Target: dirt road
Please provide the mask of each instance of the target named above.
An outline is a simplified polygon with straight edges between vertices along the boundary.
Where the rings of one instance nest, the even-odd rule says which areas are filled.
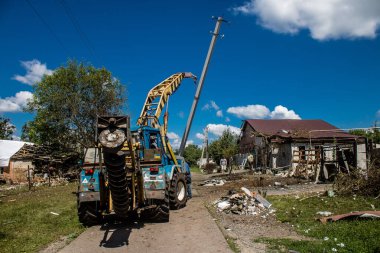
[[[225,239],[217,226],[205,207],[202,200],[195,191],[194,198],[190,200],[185,208],[180,210],[171,211],[169,223],[134,223],[127,225],[95,226],[88,229],[66,247],[60,251],[60,253],[85,252],[97,253],[98,252],[117,252],[140,253],[147,252],[151,253],[158,252],[231,252]]]

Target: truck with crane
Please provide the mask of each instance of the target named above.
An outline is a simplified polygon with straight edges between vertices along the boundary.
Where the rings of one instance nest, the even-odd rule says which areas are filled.
[[[131,129],[129,116],[98,116],[96,138],[98,145],[99,162],[83,166],[80,176],[80,184],[77,195],[79,220],[86,225],[96,224],[105,216],[114,213],[121,219],[125,219],[133,215],[143,216],[148,219],[168,221],[170,208],[177,209],[186,205],[187,199],[186,183],[191,182],[185,178],[190,172],[186,163],[182,157],[195,113],[216,40],[219,36],[219,30],[222,22],[227,22],[223,17],[213,18],[217,21],[194,98],[179,150],[180,157],[176,157],[166,135],[168,124],[168,114],[165,113],[162,127],[159,121],[162,111],[171,95],[176,91],[184,78],[197,79],[192,73],[178,73],[171,76],[150,90],[135,127]]]
[[[98,116],[96,128],[96,141],[98,146],[95,150],[94,155],[98,159],[91,163],[85,163],[80,174],[80,182],[77,196],[79,221],[85,225],[93,225],[99,223],[106,216],[114,214],[121,219],[138,216],[148,219],[159,221],[169,221],[169,209],[178,209],[184,207],[187,201],[187,187],[189,172],[183,157],[176,157],[166,135],[168,126],[168,116],[167,111],[163,118],[163,125],[160,124],[160,116],[169,98],[179,87],[183,79],[188,78],[197,79],[192,73],[178,73],[171,76],[152,88],[148,94],[135,127],[131,127],[130,116],[110,115]]]

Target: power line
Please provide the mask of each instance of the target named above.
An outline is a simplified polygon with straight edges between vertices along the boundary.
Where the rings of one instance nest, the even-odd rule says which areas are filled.
[[[70,20],[74,27],[78,33],[81,39],[85,46],[88,50],[92,56],[96,57],[93,47],[90,41],[84,32],[81,28],[71,9],[67,3],[66,4],[65,0],[60,0],[60,4],[61,4],[66,14]]]
[[[67,49],[62,42],[51,27],[39,13],[37,10],[30,1],[31,0],[25,0],[29,5],[36,15],[49,31],[52,35],[57,41],[63,49],[67,52],[69,51]]]

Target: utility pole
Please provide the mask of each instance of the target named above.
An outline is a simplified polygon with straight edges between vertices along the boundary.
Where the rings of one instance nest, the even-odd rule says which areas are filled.
[[[206,125],[206,128],[204,130],[204,138],[202,148],[202,152],[200,160],[199,168],[203,167],[202,166],[204,154],[206,153],[206,164],[210,163],[209,162],[208,147],[208,128]]]
[[[179,156],[183,156],[184,151],[190,130],[199,99],[205,78],[205,77],[207,73],[208,67],[213,51],[216,40],[218,38],[219,34],[220,26],[222,22],[226,22],[227,21],[222,18],[224,17],[218,17],[209,48],[203,68],[194,99],[188,119],[185,131],[183,135],[179,151]],[[217,18],[212,17],[215,19]]]
[[[209,152],[208,148],[209,150],[208,145],[208,128],[206,125],[205,132],[205,139],[206,155],[206,165],[210,164],[209,163]]]

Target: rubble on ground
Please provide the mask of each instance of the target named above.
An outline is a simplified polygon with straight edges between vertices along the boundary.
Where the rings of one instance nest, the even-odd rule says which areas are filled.
[[[319,219],[322,223],[333,222],[340,220],[352,220],[360,218],[365,219],[379,219],[380,217],[380,211],[361,211],[359,212],[355,212],[337,215],[333,216],[323,217]]]
[[[241,215],[261,215],[262,218],[266,218],[270,214],[274,213],[276,211],[271,208],[271,204],[262,196],[256,192],[252,192],[246,188],[242,186],[241,192],[237,193],[234,191],[229,191],[229,195],[221,198],[213,203],[217,208],[218,212],[223,212],[229,214],[229,213]]]
[[[198,185],[200,186],[221,186],[225,184],[226,182],[226,180],[220,179],[212,179],[208,180],[206,180],[202,183]]]

